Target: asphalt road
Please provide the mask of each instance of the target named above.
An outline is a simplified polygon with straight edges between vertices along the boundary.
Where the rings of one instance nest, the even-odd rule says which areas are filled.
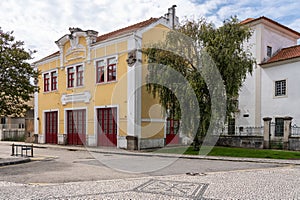
[[[93,153],[85,151],[73,151],[62,149],[54,149],[49,148],[45,149],[36,149],[34,154],[43,156],[47,159],[17,165],[5,166],[0,168],[0,180],[5,181],[12,181],[16,183],[60,183],[97,180],[105,180],[140,177],[175,175],[190,173],[198,173],[217,172],[237,170],[268,168],[272,168],[281,166],[283,165],[274,164],[243,162],[219,161],[196,159],[180,159],[156,157],[111,154]]]

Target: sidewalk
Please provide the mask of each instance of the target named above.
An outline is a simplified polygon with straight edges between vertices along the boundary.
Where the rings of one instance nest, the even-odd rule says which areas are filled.
[[[9,148],[9,150],[4,152],[0,151],[0,166],[10,165],[17,164],[25,163],[30,161],[31,160],[27,157],[23,157],[11,156],[11,148]]]
[[[126,155],[137,156],[150,156],[170,158],[196,159],[213,160],[228,161],[245,162],[268,163],[279,164],[283,164],[300,165],[300,160],[295,160],[273,159],[250,158],[228,157],[209,156],[197,155],[183,155],[177,154],[157,153],[153,152],[131,151],[116,148],[102,147],[95,147],[73,146],[63,145],[41,144],[34,144],[34,148],[41,148],[62,149],[76,151],[87,151],[95,153],[110,154]],[[9,151],[4,154],[0,151],[0,166],[7,164],[5,163],[11,164],[15,164],[24,162],[28,162],[31,160],[38,160],[47,159],[47,156],[39,156],[39,155],[32,157],[34,158],[16,157],[10,156]],[[13,144],[28,144],[30,143],[18,142],[11,142],[1,141],[0,144],[1,145],[11,146]]]

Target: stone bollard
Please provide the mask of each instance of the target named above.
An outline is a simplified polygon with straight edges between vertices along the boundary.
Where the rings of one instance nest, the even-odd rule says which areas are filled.
[[[283,143],[283,149],[288,150],[289,148],[289,139],[291,132],[291,123],[293,118],[291,117],[285,117],[284,120],[284,128]]]
[[[271,129],[270,131],[271,127],[271,122],[272,118],[268,117],[264,117],[266,118],[263,118],[264,124],[264,142],[263,146],[265,149],[269,149],[270,147],[270,139],[271,133],[270,134]]]

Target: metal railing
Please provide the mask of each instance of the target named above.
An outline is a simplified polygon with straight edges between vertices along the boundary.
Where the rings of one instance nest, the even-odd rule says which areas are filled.
[[[20,124],[0,124],[0,128],[1,130],[8,129],[25,129],[25,125],[22,123],[18,123]]]
[[[11,129],[5,130],[7,129],[3,130],[2,131],[2,140],[12,139],[16,139],[23,138],[25,135],[25,130],[21,129],[22,130],[18,129],[14,129],[16,130]]]
[[[231,136],[229,135],[244,136],[263,136],[264,132],[264,128],[263,126],[257,127],[235,127],[229,128],[228,126],[224,126],[224,129],[223,127],[221,135],[225,135]]]
[[[11,156],[18,156],[20,155],[22,157],[33,157],[33,148],[34,148],[33,144],[31,145],[24,145],[14,144],[13,142],[12,147],[12,152]]]
[[[296,137],[300,137],[300,127],[296,126],[298,125],[295,125],[291,126],[291,136]]]

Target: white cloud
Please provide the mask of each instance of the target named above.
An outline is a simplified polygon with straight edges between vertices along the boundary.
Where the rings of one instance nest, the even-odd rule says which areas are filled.
[[[214,22],[217,26],[221,25],[223,20],[233,15],[237,15],[241,19],[252,17],[257,17],[263,15],[270,17],[276,20],[292,14],[299,17],[297,10],[300,6],[298,2],[293,0],[288,1],[258,0],[245,0],[241,1],[237,0],[201,0],[201,2],[194,0],[168,0],[164,1],[158,0],[129,0],[125,1],[109,0],[45,0],[41,1],[31,0],[26,0],[22,1],[16,0],[2,0],[0,3],[0,12],[1,26],[4,31],[14,30],[14,34],[18,40],[23,40],[29,48],[38,50],[38,53],[34,56],[38,59],[43,57],[58,50],[54,42],[68,32],[68,27],[79,27],[83,29],[92,29],[97,31],[102,34],[151,18],[163,16],[172,5],[177,5],[177,14],[183,21],[184,17],[197,19],[201,17],[205,17],[210,21]],[[286,24],[300,32],[299,21],[285,19]]]

